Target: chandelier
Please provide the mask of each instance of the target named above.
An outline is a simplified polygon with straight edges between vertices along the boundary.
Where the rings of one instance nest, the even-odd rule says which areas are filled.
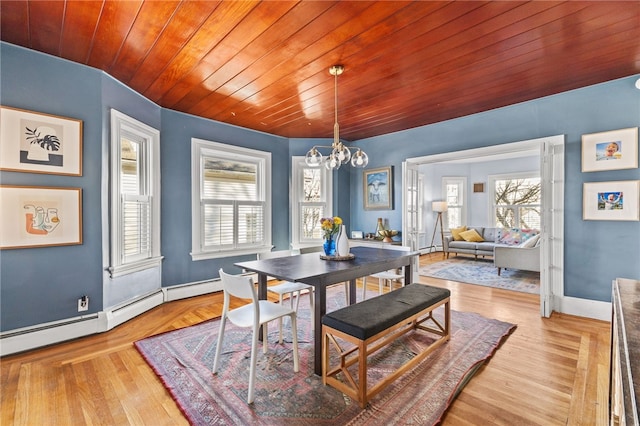
[[[335,77],[334,90],[334,105],[335,117],[333,142],[331,146],[323,146],[317,145],[312,147],[307,153],[305,157],[306,164],[311,167],[318,167],[324,163],[326,170],[335,170],[339,169],[341,165],[350,162],[353,167],[364,168],[368,163],[368,155],[358,147],[354,155],[348,147],[342,143],[339,136],[338,113],[337,78],[344,72],[344,65],[334,65],[329,69],[329,73]],[[331,148],[331,152],[325,159],[317,148]]]

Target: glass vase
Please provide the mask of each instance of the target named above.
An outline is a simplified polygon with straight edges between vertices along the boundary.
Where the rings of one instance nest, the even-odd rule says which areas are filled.
[[[335,241],[331,235],[330,237],[325,239],[323,245],[324,252],[326,256],[335,256],[336,252]]]

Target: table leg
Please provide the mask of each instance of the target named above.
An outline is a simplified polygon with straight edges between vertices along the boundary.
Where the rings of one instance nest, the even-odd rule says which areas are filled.
[[[413,283],[413,259],[412,257],[409,264],[404,266],[404,281],[405,285]]]
[[[267,275],[259,272],[258,277],[258,300],[267,300]],[[263,327],[259,327],[259,333],[258,337],[261,342],[263,339]]]
[[[322,285],[319,285],[314,288],[315,305],[314,322],[314,373],[319,376],[322,376],[322,319],[326,312],[326,286]]]
[[[349,304],[351,305],[356,303],[357,302],[356,297],[356,279],[353,279],[349,281]]]

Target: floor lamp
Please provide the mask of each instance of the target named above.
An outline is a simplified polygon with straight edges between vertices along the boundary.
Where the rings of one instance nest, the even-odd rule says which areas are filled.
[[[430,250],[434,245],[435,234],[439,224],[440,228],[441,238],[441,243],[444,247],[444,237],[442,217],[443,212],[447,211],[447,201],[432,201],[432,211],[437,213],[436,221],[434,227],[434,231],[432,236],[432,240],[430,246]],[[445,255],[443,246],[443,256]]]

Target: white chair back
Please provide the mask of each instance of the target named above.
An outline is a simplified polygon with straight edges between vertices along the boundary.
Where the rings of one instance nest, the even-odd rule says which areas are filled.
[[[254,285],[253,280],[250,276],[232,275],[225,272],[220,267],[219,272],[223,287],[224,292],[236,297],[244,299],[250,299],[253,303],[257,303],[258,299],[256,289]]]
[[[285,257],[293,255],[293,252],[290,250],[277,250],[279,251],[264,252],[258,253],[257,256],[258,260],[276,258]]]

